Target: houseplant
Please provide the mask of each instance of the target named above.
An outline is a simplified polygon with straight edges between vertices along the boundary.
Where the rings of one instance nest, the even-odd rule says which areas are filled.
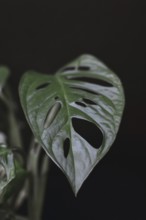
[[[28,123],[32,131],[33,135],[27,154],[24,153],[25,146],[23,146],[22,135],[19,128],[20,123],[16,117],[16,103],[12,100],[10,88],[5,87],[9,73],[8,69],[4,67],[0,67],[0,91],[1,105],[4,105],[3,114],[7,109],[7,118],[9,125],[9,131],[7,140],[2,132],[1,134],[0,157],[0,197],[1,209],[0,213],[1,219],[30,220],[40,220],[42,211],[43,201],[49,165],[49,158],[51,158],[66,176],[76,197],[80,188],[84,181],[98,162],[103,158],[110,148],[115,139],[120,123],[124,106],[124,95],[122,85],[118,77],[100,61],[91,55],[83,55],[72,62],[63,67],[54,75],[41,74],[34,71],[29,71],[22,76],[19,86],[19,93],[21,105]],[[19,207],[23,202],[24,198],[27,198],[28,204],[28,216],[24,217],[16,215]],[[88,137],[84,130],[79,129],[85,126],[89,129],[89,134],[96,130],[98,139],[95,137]],[[45,152],[42,156],[41,149],[43,148]]]

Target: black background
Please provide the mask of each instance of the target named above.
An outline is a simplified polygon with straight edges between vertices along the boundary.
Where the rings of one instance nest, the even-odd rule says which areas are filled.
[[[109,67],[115,71],[122,81],[125,89],[126,105],[123,118],[119,132],[116,140],[107,156],[96,167],[84,184],[79,193],[77,198],[75,198],[66,179],[58,168],[53,163],[49,176],[43,216],[45,220],[50,219],[69,219],[130,220],[146,220],[146,190],[145,173],[146,145],[145,141],[146,131],[145,127],[146,121],[146,76],[145,60],[146,46],[145,39],[146,19],[145,10],[146,4],[141,1],[128,0],[78,1],[46,1],[34,2],[21,0],[5,1],[0,0],[0,63],[8,66],[12,71],[11,80],[15,94],[20,77],[26,70],[31,69],[46,73],[53,73],[59,68],[81,54],[86,53],[93,54],[106,63]]]

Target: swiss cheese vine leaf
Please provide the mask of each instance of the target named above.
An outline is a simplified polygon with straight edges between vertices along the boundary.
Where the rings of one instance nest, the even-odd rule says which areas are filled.
[[[48,155],[60,168],[64,172],[70,183],[75,194],[77,193],[86,178],[94,167],[108,151],[115,139],[120,123],[124,106],[124,95],[122,85],[118,77],[100,61],[91,55],[83,55],[58,71],[55,75],[44,75],[31,71],[27,72],[22,78],[19,88],[20,99],[26,117],[35,137],[36,137]],[[94,133],[98,129],[97,137],[102,134],[102,139],[96,142],[95,147],[92,143],[96,136],[92,138],[85,138],[90,134]],[[86,131],[86,126],[88,130]]]

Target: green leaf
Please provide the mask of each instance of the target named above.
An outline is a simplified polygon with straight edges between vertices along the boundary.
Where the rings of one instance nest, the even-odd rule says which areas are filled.
[[[95,166],[108,151],[115,139],[120,123],[124,106],[124,95],[122,85],[118,77],[100,61],[91,55],[83,55],[59,70],[55,75],[44,75],[31,71],[28,72],[22,77],[19,88],[20,99],[25,115],[32,130],[35,136],[51,159],[56,163],[65,174],[69,181],[75,194],[77,193],[86,178]],[[100,147],[92,146],[91,142],[96,138],[96,136],[87,141],[85,137],[92,133],[97,127],[99,132],[103,134],[103,139]],[[86,124],[90,124],[87,127],[88,130],[84,136],[82,129]],[[93,131],[91,131],[92,127],[93,124]]]
[[[0,200],[1,200],[3,192],[7,186],[15,177],[15,169],[13,153],[11,151],[1,144],[0,147]]]
[[[4,66],[0,66],[0,95],[1,93],[3,88],[9,76],[10,72],[8,68]]]
[[[26,171],[21,167],[19,162],[14,158],[14,154],[11,149],[8,149],[5,144],[0,144],[0,203],[2,203],[6,201],[10,196],[18,191],[23,183],[26,176]]]

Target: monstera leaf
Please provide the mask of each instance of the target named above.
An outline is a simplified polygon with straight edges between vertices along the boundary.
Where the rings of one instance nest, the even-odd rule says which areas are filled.
[[[124,105],[124,97],[122,85],[118,77],[100,61],[94,57],[89,55],[83,55],[58,71],[55,75],[44,75],[31,71],[27,72],[22,78],[19,89],[21,102],[25,115],[34,134],[50,158],[57,164],[67,177],[75,194],[77,193],[84,181],[94,167],[108,151],[115,139],[120,123]],[[85,137],[95,132],[96,128],[98,129],[97,137],[87,138]],[[102,140],[100,137],[100,146],[98,142],[98,134],[102,134]],[[96,144],[93,147],[91,139],[94,139]],[[85,129],[87,132],[84,134]]]

